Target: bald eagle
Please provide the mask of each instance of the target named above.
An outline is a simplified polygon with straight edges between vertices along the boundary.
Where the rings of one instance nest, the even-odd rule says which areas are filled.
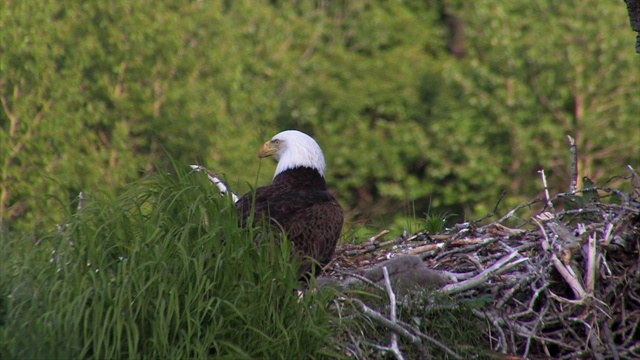
[[[288,130],[275,135],[261,147],[258,153],[259,158],[272,157],[278,162],[272,183],[247,193],[236,202],[236,209],[240,226],[245,226],[253,214],[253,226],[263,219],[267,220],[272,230],[277,233],[284,233],[289,241],[293,243],[293,248],[301,262],[300,274],[309,273],[315,261],[324,267],[332,258],[343,223],[343,211],[336,199],[327,189],[325,178],[325,162],[322,150],[313,138],[299,131]]]

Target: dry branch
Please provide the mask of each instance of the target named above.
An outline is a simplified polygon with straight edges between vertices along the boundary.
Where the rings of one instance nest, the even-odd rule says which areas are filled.
[[[397,324],[396,313],[396,297],[393,291],[388,271],[386,266],[382,268],[384,276],[385,284],[385,288],[389,299],[390,317],[390,321]],[[395,356],[399,360],[404,360],[404,357],[398,346],[397,335],[392,329],[390,336],[391,338],[390,350]]]
[[[576,192],[577,188],[578,171],[577,150],[575,139],[569,135],[567,135],[568,144],[569,148],[570,160],[570,175],[569,188],[568,193],[572,193]]]

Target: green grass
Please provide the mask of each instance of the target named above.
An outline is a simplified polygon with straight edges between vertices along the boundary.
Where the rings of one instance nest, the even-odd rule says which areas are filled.
[[[445,213],[441,213],[435,214],[427,213],[422,220],[422,225],[423,229],[427,231],[427,233],[432,234],[437,234],[445,230],[445,226],[447,222],[453,215]]]
[[[333,358],[329,336],[335,323],[327,308],[331,294],[324,292],[307,292],[301,300],[294,291],[300,287],[294,264],[289,261],[289,246],[273,246],[273,240],[256,246],[253,241],[254,230],[237,229],[234,205],[228,199],[220,197],[201,174],[188,174],[179,171],[172,175],[158,175],[130,185],[122,196],[115,198],[99,195],[87,200],[85,208],[74,213],[69,210],[65,230],[54,230],[35,239],[31,236],[5,232],[0,235],[0,359],[139,358],[187,358],[272,359]]]

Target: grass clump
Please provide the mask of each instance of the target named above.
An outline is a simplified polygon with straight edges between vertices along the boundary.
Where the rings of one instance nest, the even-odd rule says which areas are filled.
[[[331,320],[326,308],[330,294],[307,292],[302,299],[294,291],[300,287],[295,265],[290,262],[288,245],[274,246],[272,241],[253,242],[255,229],[238,229],[234,204],[228,199],[220,197],[202,177],[178,171],[172,175],[158,175],[130,185],[122,196],[115,198],[88,199],[83,209],[67,216],[67,224],[44,235],[36,241],[29,237],[6,232],[0,235],[0,359],[34,358],[234,358],[313,358],[334,357],[327,344]]]

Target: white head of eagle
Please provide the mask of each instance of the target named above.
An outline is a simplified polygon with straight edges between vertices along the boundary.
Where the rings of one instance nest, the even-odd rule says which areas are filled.
[[[288,130],[275,135],[261,147],[258,153],[259,158],[273,156],[278,162],[272,183],[258,188],[246,194],[236,202],[236,209],[240,226],[245,226],[251,218],[255,227],[261,219],[267,220],[274,233],[284,233],[293,244],[294,251],[291,255],[299,256],[301,261],[299,272],[305,274],[315,267],[316,262],[323,266],[331,262],[344,220],[342,207],[327,188],[325,178],[325,160],[321,149],[314,139],[300,131]]]
[[[259,159],[270,156],[279,161],[273,178],[276,177],[284,171],[300,167],[305,167],[317,170],[320,175],[324,178],[325,168],[325,160],[321,148],[313,138],[306,134],[296,130],[286,130],[275,135],[268,141],[262,145],[258,154]]]

